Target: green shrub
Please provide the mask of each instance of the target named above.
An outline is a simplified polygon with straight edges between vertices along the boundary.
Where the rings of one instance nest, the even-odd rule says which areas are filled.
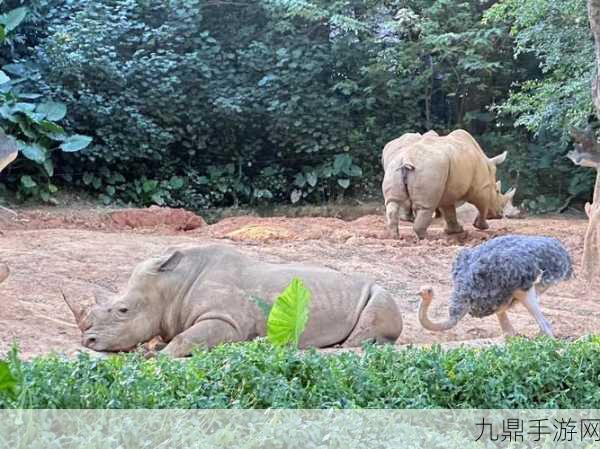
[[[8,177],[8,182],[14,185],[20,198],[32,198],[49,202],[53,200],[52,195],[59,189],[52,181],[55,170],[55,150],[66,152],[77,152],[87,147],[91,141],[91,137],[77,134],[69,135],[59,123],[63,120],[67,112],[65,104],[47,99],[43,94],[31,90],[40,76],[39,71],[31,65],[11,60],[9,64],[3,64],[0,73],[0,127],[7,134],[16,140],[21,156],[12,166],[17,168],[16,174]],[[15,31],[31,12],[22,6],[7,11],[0,15],[0,44],[11,47],[20,40]]]
[[[83,354],[71,360],[55,356],[36,358],[28,362],[19,361],[14,353],[8,363],[19,383],[16,399],[0,392],[0,407],[57,408],[389,408],[598,408],[600,404],[598,377],[600,373],[600,341],[594,337],[572,343],[541,338],[536,340],[513,339],[504,346],[442,350],[438,346],[431,349],[395,349],[391,346],[379,347],[368,346],[362,356],[351,352],[325,355],[312,350],[303,353],[287,348],[275,348],[264,341],[223,345],[209,351],[199,351],[185,362],[162,357],[147,361],[139,354],[97,358]]]

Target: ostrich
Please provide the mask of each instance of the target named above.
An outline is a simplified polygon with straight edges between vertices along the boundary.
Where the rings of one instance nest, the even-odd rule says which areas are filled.
[[[460,250],[453,264],[452,273],[454,288],[450,298],[449,318],[443,322],[432,322],[428,316],[428,310],[433,298],[433,290],[430,286],[422,287],[420,294],[419,320],[424,328],[433,331],[443,331],[452,328],[468,313],[472,316],[480,318],[496,313],[503,332],[513,337],[516,333],[507,316],[507,310],[517,302],[522,303],[537,322],[541,331],[549,336],[553,336],[552,328],[541,312],[539,302],[539,295],[551,286],[570,278],[573,273],[571,258],[565,248],[557,239],[541,236],[526,236],[508,235],[492,239],[476,247]]]
[[[0,172],[10,163],[16,158],[18,153],[18,149],[15,140],[5,135],[1,129],[0,131]],[[8,266],[5,264],[0,262],[0,283],[2,283],[8,276],[10,272]],[[1,207],[0,205],[0,209],[4,209]]]

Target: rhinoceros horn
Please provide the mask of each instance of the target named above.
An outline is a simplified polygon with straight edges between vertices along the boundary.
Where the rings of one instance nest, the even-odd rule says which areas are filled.
[[[73,314],[75,318],[77,325],[82,332],[86,331],[85,318],[87,314],[85,309],[75,304],[68,300],[64,293],[65,292],[61,292],[63,299]]]

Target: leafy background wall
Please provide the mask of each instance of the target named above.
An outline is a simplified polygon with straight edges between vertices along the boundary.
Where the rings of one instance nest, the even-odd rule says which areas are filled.
[[[1,50],[1,62],[9,76],[18,70],[23,93],[42,96],[27,100],[54,112],[43,126],[34,120],[38,110],[16,112],[33,130],[27,141],[30,147],[1,179],[6,191],[51,202],[58,188],[85,189],[106,203],[165,204],[196,209],[244,204],[318,202],[369,193],[377,196],[381,180],[380,154],[384,143],[406,132],[433,129],[443,133],[462,126],[474,134],[490,157],[508,149],[510,158],[499,174],[505,183],[518,185],[518,198],[532,211],[549,211],[590,196],[593,180],[589,170],[576,169],[564,156],[569,147],[568,129],[594,120],[589,89],[594,57],[585,0],[466,1],[434,0],[394,1],[255,0],[238,2],[187,0],[150,1],[142,0],[10,0],[1,5],[7,11],[23,7],[27,13]],[[23,139],[23,126],[10,120],[14,107],[5,91],[1,115],[2,129]],[[76,152],[50,151],[63,146],[66,138],[74,139]],[[68,131],[57,140],[58,127]]]

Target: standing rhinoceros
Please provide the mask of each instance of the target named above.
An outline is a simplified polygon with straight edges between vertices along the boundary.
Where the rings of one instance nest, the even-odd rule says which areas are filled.
[[[446,233],[458,233],[464,231],[456,217],[456,205],[465,202],[473,204],[479,212],[473,225],[479,229],[485,229],[489,227],[486,220],[490,215],[494,216],[508,204],[514,194],[514,190],[504,195],[497,190],[496,177],[496,167],[506,159],[507,152],[493,158],[488,158],[473,137],[465,130],[456,130],[446,136],[440,136],[433,132],[428,132],[419,138],[411,137],[405,140],[405,144],[394,152],[388,148],[385,160],[385,171],[382,187],[386,208],[386,221],[389,228],[397,234],[398,219],[411,220],[414,212],[414,222],[413,229],[419,238],[423,238],[436,210],[440,210],[446,222]]]
[[[249,257],[226,245],[212,244],[204,246],[170,249],[162,256],[144,260],[134,269],[124,293],[113,298],[100,300],[89,310],[84,310],[67,301],[83,334],[82,345],[97,351],[126,351],[158,335],[168,344],[163,351],[171,356],[178,357],[189,355],[195,346],[211,347],[223,342],[242,341],[265,335],[266,318],[254,299],[260,298],[270,303],[282,292],[294,277],[300,278],[312,292],[309,321],[300,341],[300,347],[324,347],[340,344],[344,346],[358,346],[363,341],[394,342],[402,331],[402,317],[396,303],[384,289],[370,281],[338,272],[331,269],[297,264],[279,264],[262,262]]]

